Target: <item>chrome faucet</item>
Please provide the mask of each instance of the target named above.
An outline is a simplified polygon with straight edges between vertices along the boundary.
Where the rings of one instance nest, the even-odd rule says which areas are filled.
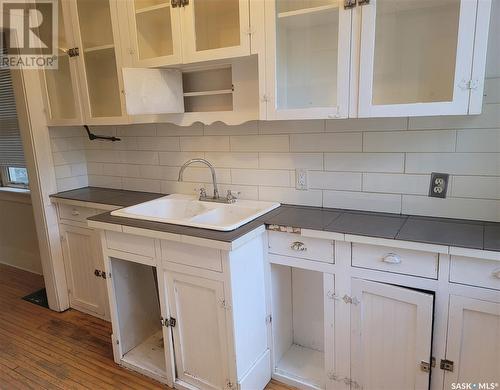
[[[194,158],[196,159],[191,159],[185,162],[180,169],[178,179],[178,181],[183,181],[183,174],[185,169],[190,165],[194,163],[202,163],[208,166],[211,171],[213,183],[214,191],[213,197],[208,197],[204,188],[200,189],[200,194],[199,201],[208,201],[222,203],[236,203],[236,198],[229,189],[227,192],[227,197],[220,197],[217,182],[215,169],[213,165],[208,161],[204,159],[200,158]]]

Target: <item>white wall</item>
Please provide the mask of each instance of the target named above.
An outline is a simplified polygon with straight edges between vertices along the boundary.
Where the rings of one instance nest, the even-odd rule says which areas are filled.
[[[286,203],[448,217],[500,221],[500,41],[494,38],[499,35],[500,1],[495,1],[494,5],[488,55],[487,76],[483,113],[479,116],[461,116],[406,118],[260,122],[256,121],[239,126],[212,125],[204,126],[198,123],[190,127],[179,127],[168,124],[153,124],[95,128],[96,132],[117,135],[123,140],[114,144],[85,140],[83,128],[51,128],[53,152],[59,191],[88,185],[167,193],[178,192],[189,193],[203,185],[209,189],[211,180],[208,170],[203,168],[187,168],[184,183],[176,182],[180,164],[192,157],[204,157],[215,164],[222,190],[231,189],[241,191],[244,198],[279,201]],[[444,200],[427,197],[430,175],[434,171],[450,173],[451,179],[448,198]],[[295,168],[306,168],[309,172],[309,191],[295,191]]]
[[[38,274],[42,274],[41,262],[34,220],[32,207],[29,195],[14,194],[10,194],[0,191],[0,263],[11,265],[15,267],[27,270]]]

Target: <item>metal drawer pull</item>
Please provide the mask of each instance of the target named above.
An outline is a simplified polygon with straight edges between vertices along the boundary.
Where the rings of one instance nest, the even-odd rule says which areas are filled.
[[[290,248],[295,251],[299,251],[302,252],[307,251],[307,248],[303,242],[296,241],[291,244]]]
[[[73,209],[71,214],[74,216],[76,216],[80,215],[80,212],[78,210],[74,209]]]
[[[383,257],[382,261],[389,264],[400,264],[402,261],[400,256],[394,253],[389,253]]]
[[[495,279],[500,279],[500,269],[495,269],[497,270],[492,271],[492,277],[497,278]]]

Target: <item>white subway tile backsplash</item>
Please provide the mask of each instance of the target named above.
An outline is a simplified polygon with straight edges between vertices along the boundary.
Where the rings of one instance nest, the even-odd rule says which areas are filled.
[[[229,151],[229,136],[201,136],[199,137],[181,137],[180,142],[180,151]]]
[[[122,178],[122,188],[126,190],[137,191],[143,191],[150,192],[161,193],[161,180],[156,180],[137,178]]]
[[[205,158],[212,163],[215,167],[228,168],[258,168],[259,160],[258,153],[241,153],[219,152],[205,152]]]
[[[361,191],[362,177],[362,173],[342,172],[341,172],[308,171],[309,188],[316,189],[346,190],[353,191]]]
[[[472,130],[459,130],[457,134],[457,152],[500,152],[500,129],[474,129]]]
[[[104,187],[118,189],[122,189],[122,178],[120,177],[111,176],[97,175],[88,175],[88,185],[98,187]]]
[[[81,137],[86,135],[86,132],[83,126],[62,126],[60,127],[51,127],[49,132],[50,136],[51,139],[55,138],[64,137],[62,138],[71,137]]]
[[[107,163],[103,163],[101,167],[101,174],[106,176],[129,177],[135,177],[133,178],[141,177],[139,169],[140,165],[125,164]]]
[[[496,176],[500,175],[500,153],[447,153],[443,154],[437,153],[408,153],[406,157],[406,173],[424,173],[439,172],[462,175],[487,175]]]
[[[452,190],[451,195],[454,197],[459,197],[483,199],[495,199],[500,200],[500,177],[466,176],[452,176]]]
[[[454,218],[458,218],[482,220],[493,220],[500,221],[500,201],[496,200],[467,199],[465,198],[449,198],[443,199],[421,196],[403,195],[403,214],[410,214]]]
[[[401,213],[401,195],[360,192],[340,191],[325,191],[323,193],[323,203],[324,207],[329,207],[347,209],[364,210],[393,213]]]
[[[133,136],[148,136],[153,137],[157,135],[156,130],[156,124],[151,123],[149,124],[138,124],[119,126],[116,129],[116,133],[118,137]]]
[[[363,151],[370,152],[451,152],[455,151],[456,133],[454,130],[438,130],[434,131],[412,131],[390,132],[372,132],[364,134],[363,143]]]
[[[260,134],[281,134],[298,133],[302,134],[307,133],[319,133],[324,132],[325,128],[325,121],[323,120],[292,121],[284,120],[286,121],[264,121],[260,122]]]
[[[88,178],[86,175],[84,176],[76,176],[57,179],[56,182],[59,191],[66,191],[79,188],[84,187],[89,185]]]
[[[259,126],[257,121],[251,121],[238,125],[230,126],[225,124],[221,122],[216,122],[210,125],[204,127],[204,135],[242,135],[259,134]]]
[[[54,165],[62,165],[82,163],[86,161],[85,152],[81,150],[72,151],[54,152],[53,157]]]
[[[56,179],[59,179],[72,177],[71,166],[72,165],[60,165],[55,167],[54,166]]]
[[[366,172],[394,172],[396,173],[403,172],[404,168],[404,153],[325,153],[325,170],[330,171],[343,171]]]
[[[180,151],[180,141],[179,137],[137,137],[137,150],[162,151]]]
[[[291,175],[291,171],[281,170],[245,169],[231,169],[232,183],[243,185],[241,184],[258,185],[268,186],[291,187],[293,179]]]
[[[356,152],[362,150],[362,133],[330,133],[326,134],[296,134],[290,135],[290,150],[293,152]]]
[[[230,136],[231,150],[233,152],[288,152],[290,148],[289,145],[289,135],[251,135],[247,136]]]
[[[87,149],[85,153],[87,162],[91,162],[114,163],[121,163],[120,155],[120,151],[116,150],[110,151],[112,150],[101,150]]]
[[[183,180],[188,182],[207,183],[212,183],[212,178],[210,169],[207,167],[200,167],[190,166],[185,169],[183,176]],[[217,182],[220,183],[224,183],[228,184],[231,183],[231,170],[224,168],[216,168]],[[177,173],[173,180],[177,180],[179,170],[175,169]]]
[[[144,151],[120,151],[119,154],[121,163],[135,164],[152,165],[159,165],[159,157],[158,152]]]
[[[326,132],[346,132],[355,131],[360,132],[377,131],[403,130],[407,129],[408,123],[408,118],[404,117],[405,118],[371,118],[349,119],[338,119],[326,120]]]
[[[275,169],[295,169],[299,168],[319,170],[323,169],[323,153],[259,153],[258,162],[260,168]]]
[[[391,174],[381,173],[363,173],[363,191],[370,192],[390,193],[401,194],[411,194],[424,195],[428,193],[430,182],[430,175]]]
[[[60,138],[52,138],[51,141],[52,151],[55,152],[71,151],[78,150],[83,150],[85,147],[85,137],[62,137]]]
[[[183,165],[187,161],[194,158],[204,158],[204,152],[159,152],[159,157],[160,165],[165,165],[179,167]]]
[[[500,77],[496,78],[487,79],[485,83],[484,96],[484,103],[500,103]]]
[[[322,206],[322,190],[311,190],[305,191],[292,188],[276,187],[259,187],[259,200],[279,202],[285,204],[292,204],[314,206]]]

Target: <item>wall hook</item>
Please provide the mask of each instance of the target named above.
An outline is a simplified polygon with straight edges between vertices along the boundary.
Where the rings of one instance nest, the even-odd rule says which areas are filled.
[[[121,139],[114,136],[107,136],[97,135],[92,133],[87,125],[83,125],[88,135],[89,140],[93,141],[94,140],[102,140],[114,142],[117,141],[121,141]]]

